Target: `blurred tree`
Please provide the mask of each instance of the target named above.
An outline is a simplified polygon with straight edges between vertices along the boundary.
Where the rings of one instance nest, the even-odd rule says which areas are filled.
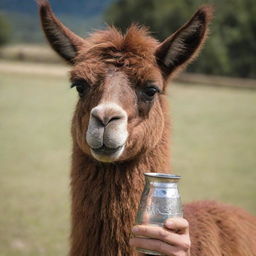
[[[209,39],[200,57],[200,61],[194,63],[189,67],[188,71],[212,74],[225,75],[247,77],[256,78],[256,7],[255,0],[229,0],[225,1],[221,0],[179,0],[175,1],[165,0],[119,0],[114,2],[106,11],[105,16],[108,23],[113,24],[118,27],[123,31],[133,22],[148,26],[155,36],[160,40],[162,40],[178,29],[193,13],[200,5],[208,3],[213,4],[216,8],[214,21],[211,27],[211,31]]]
[[[0,46],[1,46],[9,42],[10,38],[10,26],[8,22],[7,21],[6,17],[4,15],[0,14]]]

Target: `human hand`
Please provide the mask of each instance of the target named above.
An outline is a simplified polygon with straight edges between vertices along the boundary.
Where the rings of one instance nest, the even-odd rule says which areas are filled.
[[[158,252],[164,255],[169,256],[190,256],[190,251],[191,243],[189,233],[189,224],[187,220],[180,217],[170,218],[166,220],[163,227],[154,226],[148,225],[138,225],[133,227],[132,231],[136,238],[130,238],[130,245],[134,247],[146,249]]]

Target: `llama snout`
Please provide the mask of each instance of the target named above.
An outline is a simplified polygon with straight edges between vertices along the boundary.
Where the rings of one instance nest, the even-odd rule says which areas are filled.
[[[91,110],[89,123],[88,128],[86,135],[86,140],[91,150],[92,155],[99,161],[107,162],[111,162],[118,159],[121,155],[125,147],[125,144],[128,136],[127,125],[127,114],[120,106],[115,103],[102,103]]]

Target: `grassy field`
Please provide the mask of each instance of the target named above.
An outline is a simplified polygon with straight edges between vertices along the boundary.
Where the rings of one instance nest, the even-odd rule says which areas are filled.
[[[69,89],[69,82],[64,75],[48,76],[34,72],[24,74],[5,71],[0,72],[0,139],[1,143],[0,152],[0,256],[27,255],[45,255],[50,256],[67,255],[68,247],[70,201],[69,196],[69,169],[70,163],[71,141],[69,126],[76,99],[76,91]],[[177,84],[170,87],[170,98],[172,118],[172,156],[173,172],[182,175],[181,192],[184,202],[200,199],[215,199],[241,206],[255,214],[256,210],[255,198],[256,194],[256,91],[200,86],[186,86]]]

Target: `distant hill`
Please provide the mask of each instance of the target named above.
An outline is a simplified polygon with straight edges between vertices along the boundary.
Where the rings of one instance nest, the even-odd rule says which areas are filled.
[[[95,16],[101,14],[105,9],[113,0],[50,0],[52,7],[56,13],[63,14],[73,15],[82,17],[89,16]],[[36,4],[36,0],[0,0],[0,10],[11,12],[17,12],[22,14],[31,15],[37,13]]]
[[[49,0],[54,11],[64,24],[71,28],[75,32],[83,36],[90,30],[100,28],[104,26],[103,13],[108,6],[115,0]],[[39,22],[37,5],[35,0],[0,0],[0,13],[4,14],[12,29],[12,43],[44,43],[45,40],[41,30]]]

